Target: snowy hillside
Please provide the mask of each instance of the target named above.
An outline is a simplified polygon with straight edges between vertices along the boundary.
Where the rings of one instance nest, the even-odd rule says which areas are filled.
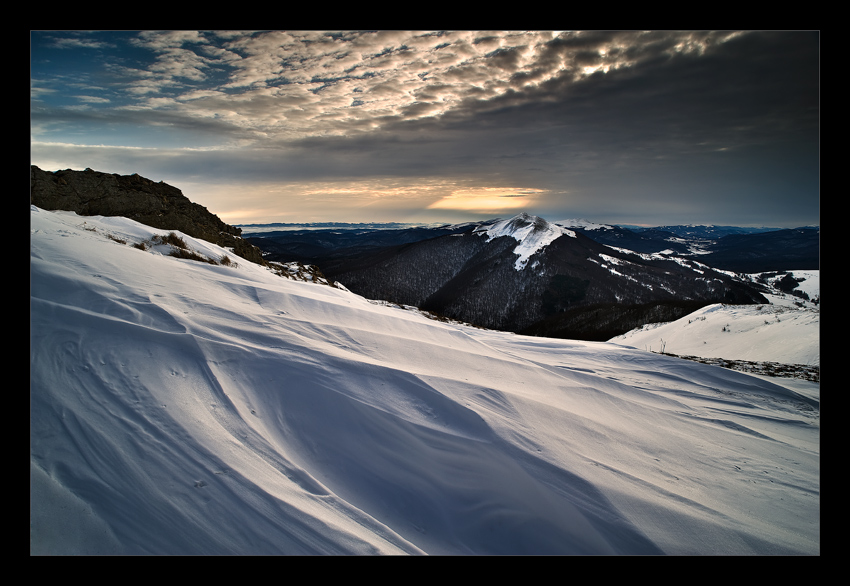
[[[722,358],[732,360],[761,361],[814,366],[820,366],[820,326],[818,306],[791,296],[768,295],[771,304],[757,305],[711,305],[672,322],[647,325],[612,339],[611,342],[659,352],[708,358]],[[817,271],[795,271],[807,275],[805,292],[812,297],[819,297]]]
[[[229,251],[182,235],[186,245],[210,263],[169,256],[166,234],[123,218],[86,217],[31,209],[31,486],[30,541],[32,554],[820,554],[819,386],[801,381],[771,380],[613,344],[525,337],[428,320],[419,313],[378,305],[342,289],[287,279],[249,262],[222,263]]]

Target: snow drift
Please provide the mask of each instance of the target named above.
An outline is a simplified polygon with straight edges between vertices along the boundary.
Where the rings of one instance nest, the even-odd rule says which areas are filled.
[[[135,247],[161,232],[123,218],[86,217],[31,208],[31,553],[44,554],[819,554],[819,411],[818,384],[766,379],[611,344],[524,337],[429,320],[415,312],[378,305],[341,289],[285,279],[252,263],[214,264],[230,251],[181,235],[193,250],[213,263],[171,257],[163,246]]]

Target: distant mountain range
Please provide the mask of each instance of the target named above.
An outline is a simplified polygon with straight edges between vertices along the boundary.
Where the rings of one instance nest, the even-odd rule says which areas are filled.
[[[73,211],[82,215],[124,216],[153,227],[178,230],[231,249],[237,256],[258,263],[297,263],[276,269],[323,282],[325,276],[366,297],[415,306],[431,312],[484,327],[545,336],[605,340],[646,323],[676,319],[709,303],[764,303],[764,285],[729,271],[749,273],[819,268],[819,229],[811,228],[769,231],[728,227],[673,226],[643,230],[596,224],[583,220],[550,221],[524,214],[505,220],[434,226],[350,224],[309,225],[293,231],[289,225],[242,228],[227,225],[204,207],[189,201],[177,188],[135,175],[123,176],[90,170],[46,172],[31,166],[31,203],[44,209]],[[296,264],[316,265],[321,271]]]
[[[646,228],[599,224],[584,220],[559,220],[551,223],[578,232],[599,243],[640,253],[660,253],[698,258],[704,264],[729,271],[749,273],[782,270],[813,270],[819,268],[819,227],[803,227],[791,229],[714,226],[675,225]],[[254,224],[241,226],[247,239],[263,249],[267,258],[283,258],[307,262],[351,256],[372,249],[410,243],[460,232],[499,220],[461,224],[426,226],[417,225],[364,223]]]
[[[248,241],[262,249],[270,260],[295,260],[318,265],[325,275],[361,295],[408,305],[485,327],[545,336],[605,340],[651,321],[670,321],[710,303],[766,303],[765,288],[750,279],[733,274],[731,266],[754,266],[753,272],[773,269],[792,259],[817,266],[817,253],[812,254],[811,241],[818,242],[818,229],[765,232],[726,228],[714,231],[725,235],[715,239],[705,237],[706,230],[683,234],[685,227],[638,231],[580,221],[551,222],[522,213],[510,219],[439,227],[385,230],[344,229],[267,232],[261,235],[245,234]],[[753,251],[733,256],[713,269],[707,259],[721,259],[732,250]]]
[[[645,253],[662,252],[687,256],[698,255],[700,262],[721,269],[744,273],[754,273],[778,270],[811,270],[819,268],[819,227],[804,227],[792,229],[745,228],[726,226],[669,226],[639,229],[629,229],[616,226],[595,226],[588,228],[577,225],[574,229],[603,244]]]

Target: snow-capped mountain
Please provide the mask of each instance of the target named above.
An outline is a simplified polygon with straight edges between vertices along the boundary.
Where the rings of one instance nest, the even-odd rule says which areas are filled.
[[[519,243],[513,251],[518,257],[514,265],[517,271],[523,270],[531,257],[562,236],[576,238],[576,233],[538,217],[522,213],[508,220],[500,220],[492,224],[476,227],[472,233],[486,236],[487,240],[503,237],[511,237]]]
[[[319,265],[324,274],[364,297],[414,306],[452,318],[490,328],[558,337],[604,340],[646,323],[647,311],[659,314],[652,321],[666,321],[697,309],[689,303],[705,304],[713,302],[742,303],[766,302],[755,284],[690,260],[659,254],[642,254],[601,244],[576,231],[524,213],[512,218],[483,223],[465,231],[337,258],[326,258]],[[587,311],[595,315],[604,307],[607,314],[616,305],[621,317],[595,328]],[[622,316],[622,307],[633,308],[632,315]]]
[[[30,549],[32,554],[708,554],[713,555],[820,554],[819,384],[789,379],[769,379],[608,343],[525,337],[428,319],[420,313],[373,303],[344,289],[282,277],[270,268],[232,257],[232,251],[181,233],[151,228],[122,217],[82,216],[31,208]],[[518,245],[514,238],[496,238],[508,253]],[[530,263],[564,239],[560,237],[529,259]],[[485,244],[486,237],[450,237]]]

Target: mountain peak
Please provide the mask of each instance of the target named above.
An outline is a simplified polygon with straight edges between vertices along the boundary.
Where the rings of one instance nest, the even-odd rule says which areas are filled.
[[[520,257],[516,260],[515,267],[517,271],[524,269],[530,257],[538,252],[558,238],[565,235],[573,238],[577,237],[575,232],[549,222],[542,218],[523,212],[507,220],[498,220],[494,223],[476,228],[473,233],[487,236],[487,241],[504,236],[510,236],[520,243],[513,251]]]

